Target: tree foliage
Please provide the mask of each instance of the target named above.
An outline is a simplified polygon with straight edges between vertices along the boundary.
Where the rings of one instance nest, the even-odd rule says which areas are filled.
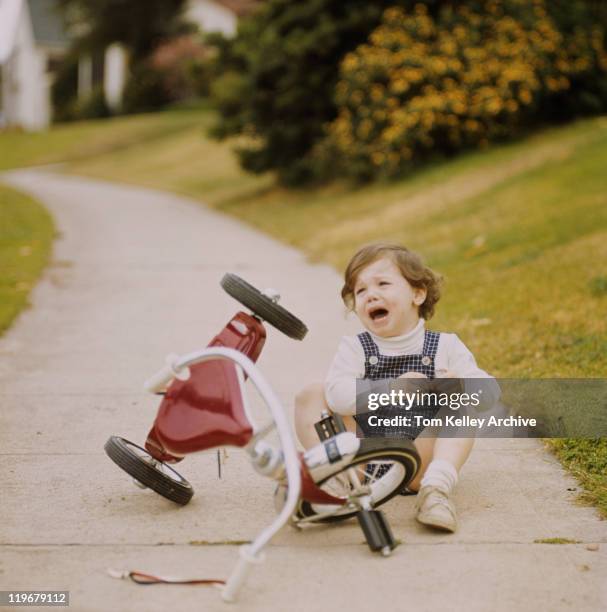
[[[283,183],[301,183],[327,173],[328,158],[314,154],[338,114],[336,95],[340,64],[345,56],[367,41],[372,32],[380,23],[385,8],[398,7],[412,15],[417,6],[425,5],[429,19],[436,21],[444,10],[464,7],[482,16],[491,0],[381,0],[374,2],[359,0],[310,0],[300,3],[289,0],[267,0],[259,12],[241,23],[237,37],[232,41],[216,39],[219,51],[216,69],[218,74],[212,92],[221,117],[213,130],[216,137],[240,136],[237,152],[242,166],[252,172],[276,171]],[[544,105],[538,117],[561,119],[598,110],[605,104],[604,80],[594,79],[590,70],[569,75],[573,87],[561,95],[545,96],[536,103]],[[602,0],[549,0],[545,9],[565,40],[590,38],[590,32],[607,28],[607,4]],[[533,28],[534,18],[529,4],[494,0],[496,6],[518,6],[513,15],[527,32]]]
[[[88,49],[95,50],[101,49],[114,42],[122,43],[129,51],[135,63],[144,58],[165,38],[185,27],[180,18],[186,0],[59,0],[68,21],[74,28],[76,32],[83,32],[79,43]]]
[[[244,169],[259,173],[274,169],[282,181],[291,184],[304,182],[315,176],[314,159],[310,154],[315,143],[322,137],[324,125],[336,116],[333,94],[341,58],[365,40],[370,32],[379,23],[383,9],[394,4],[394,0],[309,0],[302,2],[287,0],[268,0],[256,14],[241,22],[237,36],[233,41],[220,41],[217,69],[220,74],[212,90],[221,118],[212,133],[221,138],[237,134],[245,137],[237,152]],[[395,2],[402,6],[412,6],[414,2]]]
[[[122,107],[122,112],[139,112],[158,109],[171,102],[173,98],[164,83],[166,70],[158,69],[153,63],[153,55],[156,50],[177,36],[190,31],[192,27],[181,19],[186,0],[94,0],[58,0],[65,18],[75,36],[71,51],[59,72],[52,88],[55,120],[68,120],[93,116],[105,116],[110,110],[101,104],[104,100],[102,90],[94,91],[89,100],[79,100],[77,94],[77,65],[82,52],[89,54],[97,66],[103,66],[103,52],[111,43],[120,43],[127,49],[130,62],[130,69]]]
[[[411,12],[394,7],[385,11],[381,25],[372,32],[367,42],[345,56],[336,88],[338,115],[328,128],[328,137],[319,150],[333,170],[361,179],[398,176],[428,158],[459,151],[516,135],[523,128],[547,119],[569,118],[573,115],[607,109],[607,56],[603,31],[598,27],[577,28],[565,35],[546,11],[547,0],[479,0],[458,6],[446,5],[433,17],[421,3]]]

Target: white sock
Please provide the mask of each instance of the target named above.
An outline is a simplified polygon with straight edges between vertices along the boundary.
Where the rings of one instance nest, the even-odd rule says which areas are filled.
[[[448,461],[441,459],[431,461],[421,481],[420,486],[435,486],[440,489],[448,495],[452,493],[455,486],[458,480],[458,473],[454,466]]]

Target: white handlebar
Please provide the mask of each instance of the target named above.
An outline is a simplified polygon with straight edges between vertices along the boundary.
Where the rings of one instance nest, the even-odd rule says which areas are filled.
[[[166,365],[144,382],[144,389],[152,393],[158,393],[164,391],[170,382],[175,378],[182,380],[187,380],[190,375],[188,367],[179,367],[178,364],[180,357],[174,353],[167,356],[165,361]]]
[[[222,599],[226,602],[231,603],[235,601],[240,590],[246,581],[253,564],[254,565],[262,563],[265,559],[265,555],[262,553],[256,558],[251,552],[250,545],[242,545],[239,549],[240,558],[236,566],[222,590]]]
[[[279,514],[269,526],[260,533],[250,545],[241,547],[239,562],[224,589],[223,597],[225,601],[234,601],[250,569],[250,565],[262,560],[261,551],[269,541],[288,520],[294,512],[301,492],[301,484],[300,461],[295,444],[290,424],[282,406],[272,389],[250,358],[235,349],[223,347],[209,347],[205,349],[182,356],[170,355],[167,359],[167,365],[146,382],[146,389],[153,391],[164,389],[172,378],[188,379],[190,374],[188,366],[208,360],[219,359],[227,359],[240,367],[257,389],[272,415],[281,444],[288,485],[286,501]],[[243,394],[244,379],[239,370],[238,380]]]

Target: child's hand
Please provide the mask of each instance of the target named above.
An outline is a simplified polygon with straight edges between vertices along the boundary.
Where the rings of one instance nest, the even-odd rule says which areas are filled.
[[[435,382],[436,390],[438,392],[450,394],[451,393],[459,393],[463,392],[463,381],[459,379],[458,375],[453,371],[446,369],[439,369],[436,373],[436,379],[442,379],[442,382]]]
[[[405,383],[399,383],[397,388],[413,393],[421,389],[422,390],[426,388],[427,383],[416,383],[412,381]],[[426,375],[420,372],[411,371],[403,374],[398,377],[400,379],[421,379],[428,380]]]
[[[442,369],[438,369],[436,373],[436,377],[439,378],[458,378],[458,377],[452,370]]]

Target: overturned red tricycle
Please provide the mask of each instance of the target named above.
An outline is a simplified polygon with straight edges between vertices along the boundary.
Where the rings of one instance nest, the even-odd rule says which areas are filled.
[[[290,337],[300,341],[308,330],[301,321],[278,303],[279,295],[271,290],[261,292],[234,274],[226,274],[221,281],[222,287],[251,312],[237,312],[206,348],[181,356],[169,355],[163,368],[145,383],[146,390],[162,395],[162,400],[144,448],[120,437],[112,436],[105,445],[107,455],[142,488],[148,488],[178,504],[188,504],[194,493],[191,485],[173,466],[192,453],[229,446],[245,449],[256,472],[277,481],[275,500],[278,516],[251,543],[241,547],[239,562],[223,589],[223,600],[234,601],[252,564],[260,561],[262,549],[286,522],[298,526],[357,518],[371,550],[387,556],[397,546],[385,516],[376,508],[396,495],[415,475],[419,466],[419,457],[411,441],[398,439],[361,439],[344,429],[339,418],[326,413],[316,427],[320,443],[304,453],[297,451],[292,428],[284,408],[255,364],[266,341],[265,321]],[[248,405],[245,383],[247,379],[255,386],[271,415],[270,424],[258,425]],[[265,439],[273,431],[277,431],[279,444],[274,446]]]

